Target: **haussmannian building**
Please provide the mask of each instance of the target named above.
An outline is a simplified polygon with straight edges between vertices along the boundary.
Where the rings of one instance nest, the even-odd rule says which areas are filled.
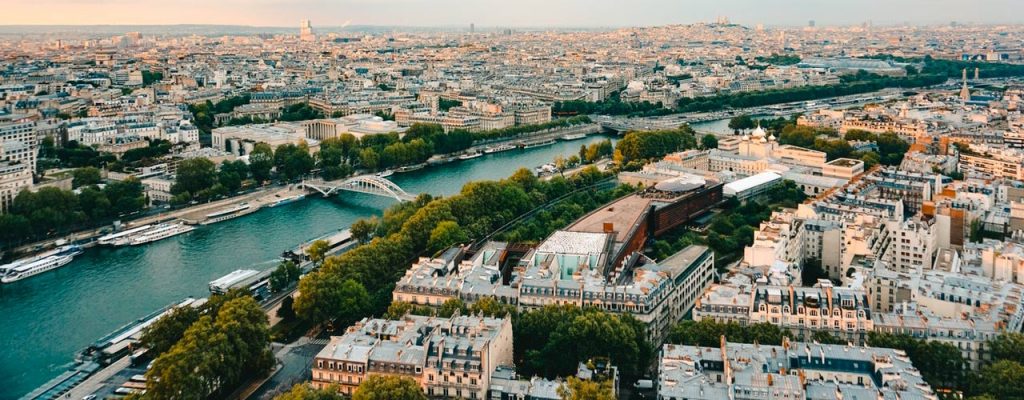
[[[348,328],[344,335],[332,337],[328,345],[314,358],[312,370],[312,385],[321,389],[335,384],[345,395],[351,395],[366,378],[372,375],[386,375],[407,377],[416,381],[430,398],[486,399],[491,383],[491,377],[498,366],[513,366],[513,341],[511,319],[456,315],[449,318],[442,318],[407,315],[398,320],[365,319]]]

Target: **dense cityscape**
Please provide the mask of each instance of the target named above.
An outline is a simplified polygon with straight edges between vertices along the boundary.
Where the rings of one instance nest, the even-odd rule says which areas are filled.
[[[0,399],[229,399],[278,400],[475,399],[503,400],[716,399],[1024,399],[1024,74],[1024,25],[983,23],[902,24],[738,23],[725,16],[702,22],[625,27],[537,28],[514,26],[408,27],[358,26],[318,27],[315,13],[289,27],[214,25],[0,26],[0,337]]]

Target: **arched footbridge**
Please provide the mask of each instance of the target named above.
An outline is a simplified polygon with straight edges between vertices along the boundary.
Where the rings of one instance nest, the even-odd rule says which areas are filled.
[[[326,197],[336,194],[340,191],[346,191],[359,193],[393,198],[400,202],[415,200],[416,196],[408,193],[396,184],[382,177],[371,175],[363,175],[345,179],[332,181],[327,181],[317,178],[318,179],[303,180],[300,186],[307,190],[317,192]]]

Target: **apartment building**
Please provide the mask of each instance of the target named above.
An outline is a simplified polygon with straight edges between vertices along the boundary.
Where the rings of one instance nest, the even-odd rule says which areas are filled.
[[[665,344],[659,351],[657,393],[659,400],[712,400],[725,399],[748,400],[781,399],[796,400],[887,399],[892,398],[938,400],[937,396],[913,366],[908,356],[902,350],[822,344],[784,340],[781,346],[731,343],[723,335],[719,347],[705,347]]]
[[[968,174],[975,174],[986,178],[1020,180],[1024,180],[1024,152],[1013,149],[998,149],[984,146],[972,145],[972,153],[964,152],[960,154],[959,169]]]
[[[815,332],[824,332],[855,343],[863,343],[868,332],[874,329],[871,312],[866,293],[859,289],[844,287],[833,287],[828,281],[822,281],[814,287],[803,287],[768,285],[742,286],[729,284],[712,286],[698,301],[693,312],[693,320],[711,319],[720,322],[735,322],[745,326],[758,323],[769,323],[789,332],[799,340],[809,340]]]
[[[38,139],[35,129],[36,123],[31,121],[21,122],[0,123],[0,160],[6,160],[25,163],[31,170],[35,171],[38,148]]]
[[[33,183],[33,176],[32,171],[26,163],[4,160],[0,160],[0,214],[7,212],[14,199],[22,190],[26,190],[31,188]]]
[[[312,371],[312,385],[321,389],[335,384],[345,395],[351,395],[366,378],[372,375],[391,375],[411,378],[416,381],[431,398],[486,399],[491,386],[491,376],[499,366],[512,366],[513,343],[511,319],[456,315],[449,318],[441,318],[407,315],[398,320],[364,319],[348,328],[344,335],[332,337],[328,345],[314,357]]]
[[[626,258],[624,270],[620,277],[605,277],[602,271],[609,258],[613,238],[610,234],[558,231],[535,249],[528,251],[514,268],[510,282],[502,283],[501,263],[507,249],[505,243],[489,243],[470,260],[462,261],[461,248],[450,249],[438,257],[421,259],[399,280],[393,292],[393,300],[420,305],[439,306],[449,299],[458,298],[471,303],[487,296],[526,310],[550,305],[574,305],[580,307],[596,307],[609,312],[631,314],[646,325],[651,340],[662,340],[672,324],[681,319],[693,306],[697,298],[713,281],[714,253],[705,246],[692,246],[656,263],[635,252]]]

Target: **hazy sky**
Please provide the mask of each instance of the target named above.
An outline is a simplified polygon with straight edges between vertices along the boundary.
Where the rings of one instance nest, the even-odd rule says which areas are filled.
[[[710,21],[720,15],[728,16],[733,22],[745,24],[786,25],[803,25],[813,18],[819,25],[860,23],[870,20],[877,24],[910,22],[918,24],[941,23],[952,21],[980,23],[1024,23],[1024,0],[0,0],[0,25],[25,24],[229,24],[263,26],[297,26],[300,19],[309,18],[314,26],[337,26],[347,23],[358,25],[446,26],[475,24],[479,27],[496,26],[612,26],[657,25]]]

